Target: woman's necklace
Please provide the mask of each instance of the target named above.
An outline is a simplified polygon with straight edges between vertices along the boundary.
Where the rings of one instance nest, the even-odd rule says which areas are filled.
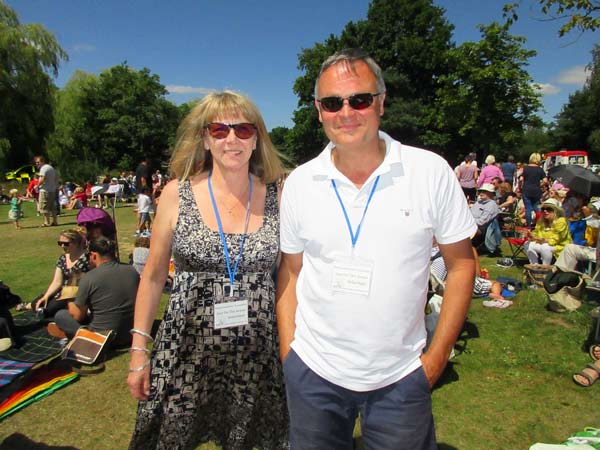
[[[234,200],[229,206],[228,203],[223,198],[220,203],[223,204],[228,215],[233,215],[234,211],[241,206],[243,206],[243,205],[242,201],[241,203],[238,198],[234,196]],[[245,189],[242,193],[241,196],[242,198],[247,197],[249,188],[249,184],[248,184]]]

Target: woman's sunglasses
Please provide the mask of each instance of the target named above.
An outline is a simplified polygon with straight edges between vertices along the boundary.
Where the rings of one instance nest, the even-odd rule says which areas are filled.
[[[68,241],[57,241],[58,246],[65,247],[69,245],[71,243]]]
[[[213,122],[215,123],[209,123],[206,128],[211,136],[216,139],[223,139],[227,138],[230,132],[230,129],[233,129],[236,137],[240,139],[248,139],[254,136],[256,132],[256,126],[251,123],[245,123],[231,124],[219,123]]]
[[[336,96],[326,97],[317,100],[325,111],[330,112],[337,112],[341,110],[346,99],[348,100],[348,104],[355,110],[362,110],[366,109],[372,105],[374,98],[380,95],[380,93],[370,94],[372,93],[358,93],[344,98]]]
[[[553,212],[555,211],[551,208],[541,208],[541,211],[544,212]]]

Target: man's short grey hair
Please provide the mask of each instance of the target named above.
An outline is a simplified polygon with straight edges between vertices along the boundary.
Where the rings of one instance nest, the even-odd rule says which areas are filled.
[[[315,83],[314,92],[315,99],[318,99],[318,84],[322,74],[330,67],[341,62],[347,62],[353,69],[355,62],[360,61],[364,62],[370,69],[376,78],[377,93],[384,93],[386,89],[382,71],[378,64],[374,60],[374,59],[362,50],[357,48],[350,48],[338,51],[326,59],[323,63]]]

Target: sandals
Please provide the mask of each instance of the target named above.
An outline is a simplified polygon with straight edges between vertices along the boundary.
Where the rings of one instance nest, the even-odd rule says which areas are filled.
[[[595,377],[584,371],[585,369],[573,375],[573,381],[580,386],[585,387],[591,387],[600,377],[600,367],[596,366],[596,363],[591,363],[586,365],[586,368],[592,370],[596,373]],[[587,380],[588,383],[583,382],[576,377],[582,377]]]
[[[600,344],[593,344],[595,345],[591,345],[589,349],[589,353],[592,359],[592,360],[596,361],[600,360],[600,357],[597,356],[597,354],[600,354]]]
[[[31,304],[21,302],[15,306],[15,310],[18,311],[28,311],[32,309],[31,307],[27,307]]]

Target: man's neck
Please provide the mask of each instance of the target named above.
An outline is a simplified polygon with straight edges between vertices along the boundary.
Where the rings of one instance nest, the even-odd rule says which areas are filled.
[[[385,156],[386,147],[384,140],[378,140],[377,145],[373,146],[369,149],[361,149],[355,150],[345,149],[341,150],[337,147],[333,148],[331,154],[332,161],[336,168],[350,180],[359,190],[371,175],[381,164]]]

